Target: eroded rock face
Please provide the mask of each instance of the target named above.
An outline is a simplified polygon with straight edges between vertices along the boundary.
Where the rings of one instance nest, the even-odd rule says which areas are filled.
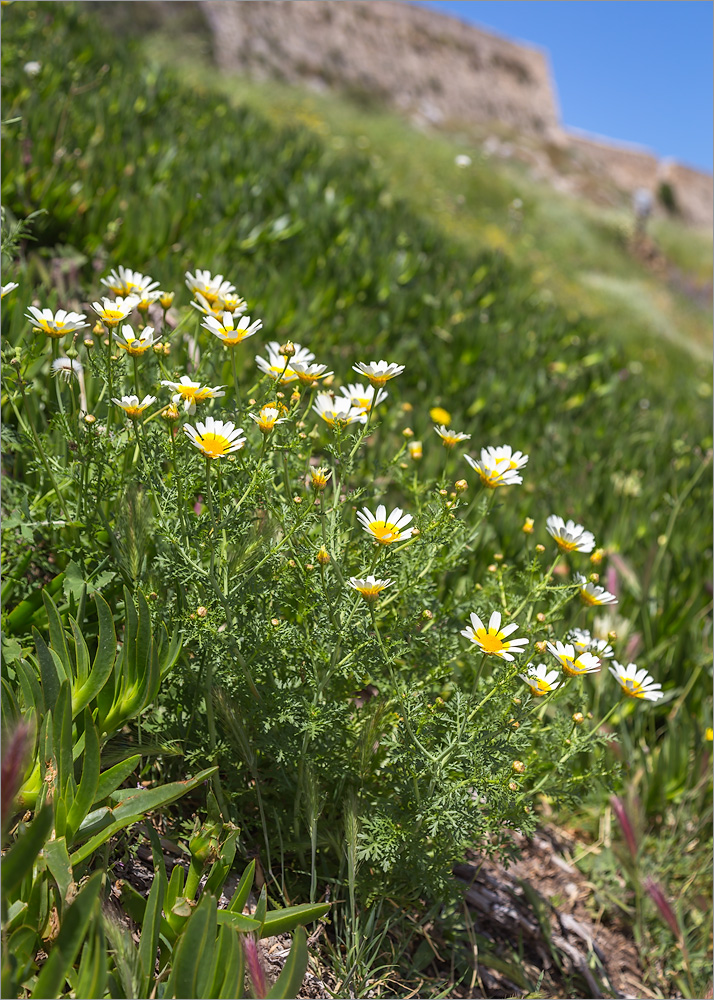
[[[392,0],[318,0],[206,0],[200,5],[212,30],[217,62],[223,70],[310,84],[322,88],[334,86],[377,97],[405,112],[435,124],[451,121],[500,121],[528,134],[547,134],[558,129],[557,105],[546,52],[514,43],[431,11]]]

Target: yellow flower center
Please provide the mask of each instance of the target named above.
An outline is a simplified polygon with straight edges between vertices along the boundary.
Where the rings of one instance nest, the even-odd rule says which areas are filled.
[[[642,684],[629,677],[622,677],[624,691],[630,696],[642,699],[644,698],[644,690]]]
[[[200,293],[206,300],[212,306],[218,299],[218,295],[213,290],[206,286],[202,287],[204,288],[198,289],[194,289],[194,294]]]
[[[380,388],[384,386],[391,376],[389,375],[380,375],[368,374],[367,377],[371,384],[375,387]]]
[[[580,596],[583,603],[589,606],[599,606],[601,602],[598,597],[583,588],[580,592]]]
[[[369,530],[380,544],[388,544],[399,538],[400,533],[395,524],[383,521],[374,521],[369,526]]]
[[[130,419],[138,419],[142,414],[145,408],[141,406],[125,406],[124,408],[127,415]]]
[[[126,346],[120,343],[118,346],[125,350],[132,356],[138,356],[146,352],[151,345],[148,341],[141,342],[138,338],[135,338],[129,342]]]
[[[229,331],[224,330],[221,338],[226,346],[236,346],[244,339],[244,335],[242,332],[238,333],[235,330]]]
[[[116,326],[124,319],[126,314],[118,310],[107,309],[102,311],[100,315],[103,322],[108,326]]]
[[[491,489],[495,489],[502,484],[502,477],[501,473],[495,470],[488,472],[478,468],[478,474],[484,486]]]
[[[577,676],[586,671],[580,666],[579,666],[577,661],[564,657],[559,657],[563,671],[570,676]]]
[[[368,601],[372,601],[377,599],[380,593],[383,588],[380,586],[373,585],[371,586],[365,586],[358,588],[360,594]]]
[[[557,544],[563,551],[567,552],[571,552],[576,550],[578,545],[578,541],[569,541],[555,535],[555,540]]]
[[[490,630],[480,629],[475,634],[476,640],[481,647],[484,653],[491,654],[495,654],[508,649],[510,644],[502,640],[500,636],[500,632],[494,632]]]
[[[528,684],[534,696],[542,696],[548,693],[551,689],[550,685],[541,678],[533,679],[533,680]]]
[[[200,438],[200,445],[203,452],[210,458],[216,458],[225,455],[229,448],[231,443],[228,438],[224,435],[212,433],[207,433]]]

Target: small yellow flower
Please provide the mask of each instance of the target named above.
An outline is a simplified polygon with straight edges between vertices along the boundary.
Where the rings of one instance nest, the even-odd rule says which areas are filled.
[[[441,407],[437,406],[430,409],[429,413],[430,417],[434,424],[449,427],[451,423],[452,417],[448,411]]]
[[[410,457],[414,461],[418,461],[422,459],[423,455],[422,441],[410,441],[407,445]]]
[[[710,742],[714,741],[714,729],[711,727],[707,727],[705,731],[705,737],[706,741]]]
[[[158,299],[159,303],[164,311],[167,311],[171,306],[173,302],[175,293],[166,291],[160,291]]]
[[[534,529],[534,518],[526,517],[525,521],[522,528],[523,533],[532,534]]]

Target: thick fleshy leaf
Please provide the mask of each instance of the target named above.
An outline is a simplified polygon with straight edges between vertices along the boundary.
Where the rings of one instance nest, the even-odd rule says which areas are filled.
[[[37,812],[31,824],[25,829],[2,859],[0,869],[2,893],[5,898],[10,897],[20,885],[25,876],[31,873],[34,862],[45,844],[53,825],[53,806],[49,802]]]
[[[309,903],[288,907],[278,910],[272,910],[266,913],[261,930],[262,938],[289,932],[297,927],[311,922],[325,915],[330,910],[330,903]]]
[[[303,981],[308,962],[306,935],[302,927],[298,927],[294,936],[292,946],[285,965],[278,979],[268,993],[268,1000],[284,1000],[284,998],[293,998],[297,996]]]

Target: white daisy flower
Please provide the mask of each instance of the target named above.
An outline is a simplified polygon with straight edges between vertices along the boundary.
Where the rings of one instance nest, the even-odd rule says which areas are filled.
[[[546,529],[555,540],[560,549],[566,552],[577,551],[583,553],[589,553],[595,548],[595,539],[593,534],[569,519],[567,523],[560,517],[556,515],[550,515],[546,521]]]
[[[41,310],[33,306],[29,306],[26,316],[32,324],[34,329],[42,331],[48,336],[54,338],[59,338],[88,326],[85,315],[59,309],[55,314],[48,308]]]
[[[514,659],[513,653],[521,653],[525,650],[521,648],[529,644],[528,638],[508,639],[518,628],[517,623],[511,623],[501,629],[501,613],[496,611],[491,614],[487,628],[476,613],[471,613],[470,618],[472,624],[459,633],[467,638],[478,646],[485,654],[498,656],[500,658],[510,661]]]
[[[599,671],[601,664],[597,656],[589,652],[577,653],[573,645],[556,641],[555,644],[547,642],[547,648],[558,660],[564,672],[570,676],[578,676]]]
[[[334,373],[327,370],[327,365],[313,364],[301,361],[297,361],[293,358],[290,362],[290,367],[299,380],[303,385],[312,386],[316,385],[319,379],[328,377]]]
[[[242,428],[236,428],[234,423],[221,421],[208,416],[205,423],[197,422],[195,428],[188,424],[184,426],[184,431],[196,447],[208,458],[216,459],[241,449],[245,444],[246,439],[242,435]]]
[[[267,405],[262,407],[258,415],[250,414],[251,419],[255,421],[263,434],[267,434],[271,432],[278,423],[285,422],[285,418],[279,418],[280,411],[277,408]]]
[[[600,658],[610,658],[614,656],[614,651],[610,645],[604,640],[598,639],[592,636],[589,630],[574,628],[568,632],[566,638],[569,643],[573,645],[577,653],[591,652]]]
[[[234,293],[227,293],[219,297],[216,304],[222,306],[224,310],[234,315],[240,314],[246,311],[247,307],[246,301],[240,296]]]
[[[579,573],[575,575],[575,580],[580,588],[580,597],[583,603],[589,606],[594,606],[613,605],[618,603],[617,597],[602,587],[589,582],[585,576]]]
[[[310,468],[310,476],[311,480],[310,484],[315,491],[316,492],[322,492],[326,487],[328,481],[331,477],[332,473],[331,470],[322,467]]]
[[[614,660],[613,665],[609,667],[611,673],[621,686],[624,692],[630,697],[652,701],[656,701],[664,696],[660,683],[656,683],[644,667],[638,670],[635,663],[631,663],[624,667]]]
[[[444,425],[434,425],[434,429],[442,440],[444,446],[450,449],[454,447],[458,442],[471,439],[471,435],[450,430]]]
[[[490,489],[522,483],[522,478],[517,472],[527,464],[529,456],[519,452],[513,452],[510,446],[505,446],[481,448],[480,460],[474,460],[468,455],[463,455],[467,462],[477,473],[483,485]]]
[[[401,366],[393,363],[387,363],[384,359],[377,362],[363,363],[361,362],[352,366],[353,370],[367,378],[373,387],[378,388],[384,386],[387,381],[399,375],[405,370],[405,366]]]
[[[15,288],[19,287],[19,283],[15,282],[10,282],[1,286],[0,292],[1,290],[0,298],[4,298],[8,294],[14,290]]]
[[[373,537],[376,542],[382,545],[386,545],[407,539],[411,536],[414,529],[405,527],[412,521],[412,515],[403,513],[402,509],[396,508],[387,516],[385,505],[379,504],[374,515],[366,507],[357,513],[357,517],[365,531]]]
[[[191,380],[188,375],[183,375],[178,382],[162,380],[161,384],[166,386],[173,390],[172,402],[178,404],[183,402],[184,410],[189,414],[194,414],[196,410],[196,404],[207,400],[221,397],[225,395],[224,386],[211,387],[207,386],[202,386],[200,382]]]
[[[195,275],[185,271],[186,286],[194,296],[202,295],[207,302],[212,305],[222,298],[235,292],[235,287],[220,275],[212,276],[210,271],[197,269]]]
[[[147,394],[141,402],[136,394],[127,396],[122,396],[120,399],[112,398],[112,402],[122,408],[130,419],[134,420],[139,419],[147,408],[156,401],[156,397]]]
[[[546,665],[542,663],[537,666],[530,662],[527,667],[527,675],[521,674],[518,675],[530,688],[532,694],[537,697],[543,696],[555,690],[559,687],[560,683],[557,679],[559,676],[558,671],[554,669],[549,671]]]
[[[224,345],[231,347],[235,346],[259,331],[263,325],[261,320],[251,321],[249,316],[241,316],[236,325],[236,316],[229,311],[224,311],[219,319],[209,314],[202,324],[202,326],[221,340]]]
[[[357,407],[367,413],[374,405],[375,407],[388,398],[388,394],[386,390],[382,389],[376,389],[371,385],[365,386],[360,383],[354,383],[347,386],[340,387],[340,391],[344,397],[350,400],[352,406]]]
[[[139,299],[154,292],[159,288],[159,282],[153,280],[150,276],[139,273],[120,265],[117,272],[113,268],[108,276],[100,279],[103,284],[117,297],[135,296]]]
[[[107,298],[102,298],[101,302],[94,302],[92,305],[105,327],[112,328],[117,326],[129,316],[136,306],[139,300],[136,296],[129,296],[125,298],[119,296],[114,300]]]
[[[226,307],[224,298],[220,298],[211,303],[202,295],[198,293],[195,299],[191,301],[190,305],[197,310],[207,316],[212,316],[221,321],[225,312],[229,312],[235,317],[240,316],[245,310],[245,306],[233,310]]]
[[[119,347],[126,351],[130,356],[140,356],[150,349],[159,338],[155,335],[154,327],[147,326],[136,335],[131,325],[125,324],[122,328],[121,335],[115,331],[113,337]]]
[[[374,575],[370,575],[364,579],[352,577],[349,581],[350,585],[361,594],[364,599],[370,603],[378,600],[381,592],[392,583],[392,579],[382,580],[376,579]]]
[[[312,409],[331,427],[338,426],[343,427],[353,423],[366,423],[367,416],[362,409],[352,406],[349,400],[343,397],[335,397],[327,392],[322,392],[317,395]]]

